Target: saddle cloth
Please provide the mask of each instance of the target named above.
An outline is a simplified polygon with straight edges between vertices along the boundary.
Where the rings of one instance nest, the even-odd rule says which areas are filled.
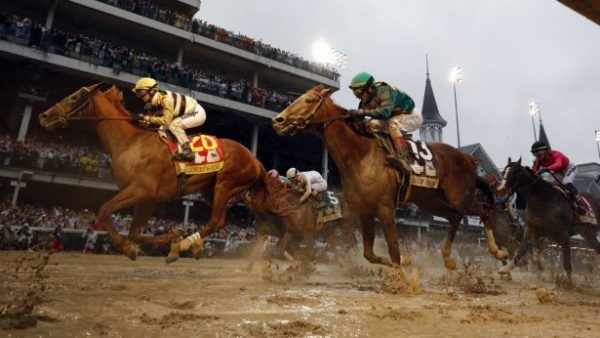
[[[411,181],[411,185],[414,186],[437,189],[439,182],[439,174],[437,168],[437,162],[435,157],[425,142],[407,140],[409,147],[409,161],[412,170]]]
[[[326,191],[318,194],[316,200],[315,207],[317,211],[317,228],[320,229],[323,224],[334,220],[342,218],[342,212],[340,202],[332,191]]]
[[[173,161],[175,169],[177,175],[181,174],[190,175],[205,174],[222,170],[224,163],[224,151],[222,141],[214,136],[201,134],[199,135],[192,135],[188,136],[191,148],[195,155],[194,160],[186,162]],[[177,143],[173,141],[166,131],[159,129],[159,135],[161,139],[167,146],[171,155],[175,154],[180,148]]]

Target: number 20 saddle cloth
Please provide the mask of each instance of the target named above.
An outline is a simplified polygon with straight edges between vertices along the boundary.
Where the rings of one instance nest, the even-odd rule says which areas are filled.
[[[224,163],[224,151],[222,141],[216,137],[210,135],[201,134],[197,135],[189,135],[188,137],[192,151],[194,152],[194,160],[186,162],[173,161],[176,173],[176,175],[182,174],[189,175],[195,175],[216,172],[222,170]],[[178,145],[163,128],[159,128],[159,137],[167,146],[171,155],[175,154],[180,148]]]

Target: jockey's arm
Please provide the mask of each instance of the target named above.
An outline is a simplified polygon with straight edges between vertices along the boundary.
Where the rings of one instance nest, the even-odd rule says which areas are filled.
[[[371,117],[375,119],[387,119],[391,117],[394,106],[394,100],[392,90],[389,86],[382,90],[380,97],[380,103],[379,107],[370,109],[363,109],[365,108],[358,109],[366,116]]]
[[[304,193],[300,199],[301,204],[302,203],[308,199],[312,193],[312,189],[310,181],[307,177],[303,175],[299,175],[299,179],[301,182],[301,187],[302,185],[304,189]]]
[[[174,118],[174,103],[172,99],[167,95],[162,95],[162,97],[160,100],[160,104],[162,108],[162,116],[148,116],[145,118],[148,122],[156,125],[167,126],[171,123]]]

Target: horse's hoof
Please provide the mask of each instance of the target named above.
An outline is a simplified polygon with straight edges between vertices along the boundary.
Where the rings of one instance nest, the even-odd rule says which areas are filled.
[[[504,275],[509,274],[511,270],[515,267],[515,263],[512,261],[510,261],[498,271],[499,274]]]
[[[401,256],[400,263],[401,266],[407,266],[411,264],[411,257],[409,256]]]
[[[496,259],[499,260],[504,260],[508,259],[509,256],[507,252],[502,250],[498,250],[495,255]]]
[[[455,270],[457,266],[455,261],[453,258],[449,257],[448,258],[444,258],[444,263],[446,268],[450,270]]]
[[[122,250],[123,254],[131,260],[134,261],[136,261],[139,249],[134,245],[130,244],[129,244],[124,248]]]
[[[196,244],[192,245],[191,250],[192,256],[197,260],[199,260],[203,255],[203,246],[195,245]]]
[[[176,261],[180,258],[179,254],[177,254],[169,253],[169,254],[166,258],[165,262],[168,264],[172,263]]]

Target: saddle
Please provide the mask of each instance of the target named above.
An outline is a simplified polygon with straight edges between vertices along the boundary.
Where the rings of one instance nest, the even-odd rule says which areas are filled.
[[[222,170],[224,163],[224,149],[221,140],[214,136],[202,134],[196,134],[194,135],[188,135],[190,146],[195,155],[193,160],[185,162],[177,161],[173,162],[176,174],[193,175],[210,173]],[[158,129],[159,138],[166,144],[171,156],[181,150],[178,144],[171,133],[162,127]]]
[[[576,202],[572,200],[571,195],[567,189],[564,186],[556,184],[551,184],[555,189],[559,191],[568,202],[572,210],[575,223],[587,223],[597,225],[597,221],[595,213],[591,204],[585,196],[578,194],[579,201],[581,202],[580,205],[582,205],[585,210],[585,214],[581,215],[576,212],[574,204]]]

